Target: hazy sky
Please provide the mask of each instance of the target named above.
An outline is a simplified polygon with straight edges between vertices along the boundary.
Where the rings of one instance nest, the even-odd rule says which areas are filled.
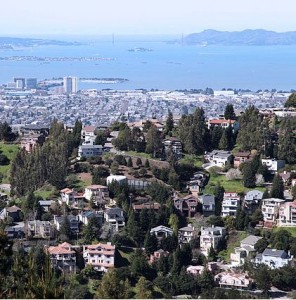
[[[256,29],[260,28],[277,31],[296,31],[296,21],[295,14],[296,0],[172,0],[44,0],[11,1],[5,0],[1,2],[0,34],[99,34],[172,34],[199,32],[205,29],[230,30]]]

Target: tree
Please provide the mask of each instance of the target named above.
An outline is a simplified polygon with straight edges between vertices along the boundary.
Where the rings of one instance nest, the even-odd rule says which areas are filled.
[[[141,158],[138,157],[136,161],[136,165],[139,167],[142,166],[142,162]]]
[[[150,164],[148,159],[146,159],[145,162],[144,166],[147,170],[148,169],[150,168]]]
[[[292,164],[296,162],[296,141],[295,136],[293,132],[296,128],[295,124],[293,127],[293,122],[290,117],[282,120],[281,125],[279,132],[278,147],[277,155],[279,159],[283,159],[287,162],[291,164]]]
[[[263,290],[264,293],[268,293],[269,290],[271,286],[271,279],[269,270],[267,266],[265,265],[260,265],[256,270],[254,273],[255,280],[256,284],[259,289]]]
[[[142,177],[145,177],[147,174],[147,170],[145,168],[141,168],[139,171],[139,175]]]
[[[228,103],[225,108],[224,113],[224,118],[227,120],[235,120],[236,118],[236,114],[235,116],[233,105]]]
[[[151,269],[150,265],[148,263],[147,259],[142,250],[138,249],[137,249],[132,256],[130,268],[131,273],[133,278],[137,278],[135,279],[137,280],[142,276],[149,280],[154,279],[152,278],[156,276],[155,271]]]
[[[179,219],[177,215],[173,213],[173,214],[170,215],[169,220],[169,224],[173,230],[176,235],[178,234],[179,224]]]
[[[212,149],[218,149],[220,140],[221,140],[222,135],[224,131],[220,126],[215,126],[211,129],[210,133],[211,139],[211,145]]]
[[[169,110],[167,118],[165,124],[165,133],[167,134],[171,133],[174,127],[174,121],[172,112]]]
[[[242,149],[246,151],[254,149],[260,150],[263,144],[263,131],[261,127],[263,118],[260,114],[258,109],[254,106],[249,106],[245,111],[240,118],[240,128],[237,139],[237,143],[242,147]]]
[[[117,161],[113,161],[111,165],[111,170],[110,168],[111,174],[115,175],[118,174],[119,170],[119,165]]]
[[[292,93],[288,98],[284,105],[284,107],[292,107],[296,108],[296,93]]]
[[[146,251],[147,255],[153,254],[157,249],[158,245],[158,241],[156,236],[154,235],[156,234],[150,234],[149,230],[146,234],[145,240],[144,243],[145,253]]]
[[[60,227],[59,235],[60,239],[65,240],[63,241],[70,240],[71,236],[71,232],[70,223],[69,219],[67,215],[64,215],[63,220]]]
[[[262,253],[267,247],[269,243],[268,242],[265,238],[263,238],[259,240],[255,243],[254,247],[257,252]]]
[[[272,187],[270,193],[270,197],[275,198],[284,199],[284,184],[282,179],[277,173],[274,177],[272,184]]]
[[[131,157],[128,157],[127,162],[127,167],[133,167],[132,161]]]
[[[153,286],[151,282],[147,280],[146,279],[145,277],[141,276],[138,281],[135,288],[136,288],[137,293],[136,294],[136,299],[152,299],[153,297]]]
[[[100,145],[104,146],[107,140],[107,138],[105,132],[102,130],[98,130],[100,131],[96,132],[96,136],[94,144],[96,145]]]
[[[127,230],[128,234],[138,245],[142,243],[143,241],[143,235],[136,219],[136,217],[134,211],[131,209],[130,209],[128,217],[127,226]]]
[[[157,157],[161,154],[163,146],[162,143],[161,134],[159,130],[154,126],[150,126],[152,127],[148,130],[146,137],[146,139],[147,145],[146,143],[146,148],[145,152],[151,154],[152,154],[153,157]]]
[[[130,298],[130,288],[131,290],[130,284],[128,280],[125,281],[121,280],[116,269],[110,269],[109,271],[105,273],[95,293],[98,298],[105,299],[126,299]]]
[[[213,247],[211,246],[208,253],[208,260],[209,262],[214,261],[216,261],[217,257],[216,253]]]
[[[96,216],[92,216],[94,217],[91,217],[88,223],[85,227],[83,231],[83,236],[85,245],[86,244],[90,244],[97,239],[98,239],[99,233],[101,226],[97,217]]]
[[[225,190],[223,186],[222,187],[218,181],[218,183],[214,188],[215,204],[215,214],[216,216],[220,216],[222,208],[222,200],[223,202],[224,194]]]
[[[254,188],[256,185],[256,170],[255,173],[252,167],[252,164],[247,162],[247,163],[244,164],[243,173],[243,182],[245,187],[250,188]]]
[[[226,130],[224,130],[222,134],[221,138],[219,142],[219,149],[224,150],[229,150],[228,146],[228,142],[226,134]]]

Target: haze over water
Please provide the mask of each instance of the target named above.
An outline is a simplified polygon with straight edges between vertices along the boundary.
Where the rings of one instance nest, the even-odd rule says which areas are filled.
[[[290,90],[296,88],[295,70],[296,66],[296,46],[193,46],[165,43],[170,39],[158,36],[154,38],[150,37],[115,37],[114,44],[111,37],[95,38],[88,40],[86,45],[78,46],[42,46],[22,49],[18,51],[0,50],[0,57],[13,56],[62,57],[96,57],[107,58],[111,60],[87,61],[62,61],[46,63],[35,61],[0,61],[0,83],[11,82],[13,77],[36,77],[40,80],[47,78],[69,76],[107,78],[124,78],[129,80],[128,82],[115,84],[79,83],[79,89],[91,88],[134,89],[142,88],[149,89],[165,89],[169,90],[184,89],[194,89],[210,87],[214,89],[231,88],[238,88],[255,90],[264,89]],[[139,51],[133,52],[127,50],[136,48],[152,49],[144,52]],[[55,38],[61,40],[61,36]]]

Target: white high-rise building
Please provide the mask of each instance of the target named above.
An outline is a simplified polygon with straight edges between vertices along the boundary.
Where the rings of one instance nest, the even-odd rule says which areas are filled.
[[[77,93],[78,87],[78,81],[77,77],[65,77],[64,76],[63,81],[64,92],[68,94],[73,93]]]

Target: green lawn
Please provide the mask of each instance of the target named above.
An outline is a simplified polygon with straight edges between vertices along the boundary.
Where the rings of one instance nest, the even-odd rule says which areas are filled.
[[[56,188],[50,185],[47,185],[39,189],[34,192],[35,196],[40,196],[44,199],[49,199],[55,197],[57,192]]]
[[[122,151],[122,154],[135,157],[139,157],[149,159],[153,158],[150,156],[152,155],[143,152],[129,151]]]
[[[224,260],[228,262],[229,262],[230,258],[230,254],[234,252],[234,248],[239,246],[241,241],[249,235],[247,232],[243,231],[232,231],[229,235],[228,241],[227,244],[227,249],[220,252],[219,253],[218,255]]]
[[[213,188],[217,185],[219,181],[220,183],[224,188],[226,192],[246,193],[247,192],[251,190],[256,189],[264,192],[265,188],[264,187],[248,188],[244,187],[243,184],[242,180],[228,180],[225,175],[211,175],[208,183],[204,191],[204,193],[213,193]]]
[[[289,232],[290,232],[293,237],[296,237],[296,227],[275,227],[277,228],[273,228],[272,231],[275,232],[279,231],[280,230],[285,230]]]
[[[10,173],[11,163],[14,158],[19,150],[19,146],[15,144],[5,144],[2,142],[0,142],[0,150],[1,154],[6,155],[10,161],[10,164],[8,165],[0,166],[0,172],[3,176],[2,183],[9,183],[9,179]]]

